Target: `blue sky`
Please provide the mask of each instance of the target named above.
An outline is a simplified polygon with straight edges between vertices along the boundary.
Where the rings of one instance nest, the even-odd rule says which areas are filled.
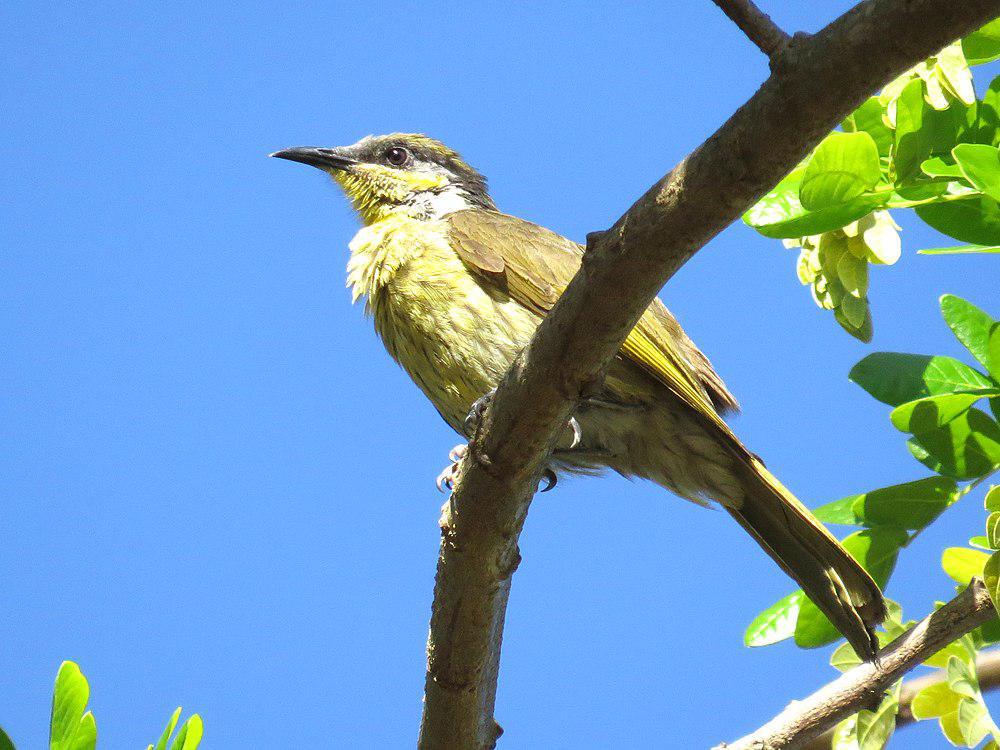
[[[45,4],[14,1],[2,10],[0,157],[6,188],[0,214],[0,485],[4,509],[0,555],[0,721],[24,750],[44,746],[52,678],[61,659],[76,659],[89,679],[103,749],[146,746],[177,704],[205,716],[205,748],[406,747],[415,742],[441,502],[432,482],[456,438],[387,355],[343,286],[346,246],[357,225],[337,190],[315,170],[265,158],[281,146],[346,144],[369,132],[422,131],[447,141],[489,176],[498,206],[576,238],[609,225],[652,182],[714,130],[767,76],[765,60],[710,3],[513,4],[504,10],[436,3]],[[741,632],[754,613],[791,589],[788,580],[725,515],[687,505],[652,486],[612,478],[568,480],[535,502],[525,530],[507,625],[497,711],[507,748],[708,746],[748,731],[831,676],[826,650],[744,649]],[[871,350],[925,350],[962,356],[937,314],[937,295],[954,292],[997,312],[995,259],[915,256],[914,248],[938,243],[932,232],[903,217],[905,252],[897,268],[873,272],[874,344],[868,348],[844,334],[795,281],[793,253],[739,225],[729,228],[672,280],[663,296],[745,406],[735,429],[809,505],[924,475],[880,406],[845,378],[851,365]],[[942,547],[962,543],[982,524],[977,500],[956,507],[906,551],[889,592],[917,616],[954,590],[936,563]],[[764,3],[785,28],[815,30],[850,2]],[[936,728],[906,729],[909,748],[940,747]]]

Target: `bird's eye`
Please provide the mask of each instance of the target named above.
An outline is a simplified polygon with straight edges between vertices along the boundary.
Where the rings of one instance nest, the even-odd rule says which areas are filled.
[[[410,157],[410,152],[405,148],[398,146],[394,146],[387,150],[385,157],[389,164],[396,166],[401,166],[407,162]]]

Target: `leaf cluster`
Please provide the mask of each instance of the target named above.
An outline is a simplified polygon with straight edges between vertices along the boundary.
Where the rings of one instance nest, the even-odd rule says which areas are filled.
[[[50,724],[50,750],[95,750],[97,743],[97,731],[96,722],[92,712],[86,710],[90,694],[89,683],[75,662],[65,660],[58,671],[54,688]],[[202,720],[198,714],[191,715],[174,735],[182,710],[179,706],[171,716],[164,730],[155,745],[149,744],[147,750],[198,750],[203,732]],[[6,733],[0,728],[0,750],[15,750],[15,745]]]
[[[862,527],[845,538],[842,544],[884,588],[896,564],[900,552],[954,503],[972,491],[1000,469],[1000,321],[964,299],[948,294],[941,298],[941,312],[950,329],[982,368],[974,367],[952,357],[883,352],[866,356],[851,371],[849,378],[881,402],[893,407],[888,418],[906,436],[910,453],[935,475],[842,498],[816,508],[815,516],[826,523]],[[975,678],[975,655],[981,646],[1000,641],[1000,620],[994,620],[926,662],[948,671],[948,680],[928,693],[921,704],[924,717],[937,718],[952,744],[974,747],[987,736],[997,736],[997,730],[981,698]],[[783,598],[756,616],[744,635],[748,646],[763,646],[792,637],[800,647],[820,647],[841,638],[838,631],[800,589]],[[985,579],[994,602],[1000,601],[1000,489],[993,487],[986,496],[986,533],[969,541],[991,553],[971,548],[949,548],[942,555],[942,569],[963,589],[974,575]],[[834,739],[834,750],[880,750],[894,729],[899,696],[897,684],[875,711],[863,711],[839,725]],[[903,633],[913,623],[903,623],[901,609],[893,602],[880,639],[883,645]],[[859,662],[848,643],[836,649],[830,663],[843,670]],[[993,414],[976,407],[986,403]]]
[[[922,222],[966,245],[925,249],[926,254],[985,252],[1000,252],[1000,79],[995,78],[982,98],[977,98],[969,66],[1000,60],[1000,18],[912,68],[861,105],[794,170],[743,216],[745,222],[767,237],[784,240],[785,246],[801,248],[797,268],[800,281],[809,287],[818,306],[832,311],[842,328],[863,341],[871,341],[873,327],[868,297],[869,265],[893,265],[901,255],[899,228],[889,214],[889,209],[913,209]]]

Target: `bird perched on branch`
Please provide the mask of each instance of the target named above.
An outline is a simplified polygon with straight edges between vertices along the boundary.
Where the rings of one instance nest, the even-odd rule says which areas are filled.
[[[454,429],[468,438],[466,420],[475,403],[492,391],[579,268],[584,248],[550,230],[498,211],[487,190],[485,178],[442,143],[421,135],[396,134],[365,138],[351,146],[333,148],[303,147],[277,151],[273,156],[314,166],[328,173],[343,188],[364,225],[349,244],[348,282],[355,300],[363,297],[384,345]],[[736,437],[721,416],[737,409],[736,402],[707,360],[658,298],[648,307],[610,367],[600,393],[580,402],[565,439],[550,458],[555,471],[586,472],[609,468],[624,475],[646,478],[693,502],[717,501],[803,589],[864,659],[874,659],[878,648],[873,628],[885,618],[885,606],[879,587],[828,531]]]

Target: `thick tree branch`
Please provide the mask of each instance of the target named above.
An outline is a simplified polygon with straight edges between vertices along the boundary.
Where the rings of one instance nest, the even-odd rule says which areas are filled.
[[[799,750],[841,720],[879,700],[883,692],[897,680],[948,644],[994,617],[995,611],[984,584],[978,579],[973,579],[969,587],[939,610],[923,620],[880,652],[879,662],[859,665],[803,700],[793,702],[776,717],[755,732],[733,743],[721,745],[715,750]]]
[[[762,88],[701,146],[648,191],[609,231],[590,235],[582,267],[504,379],[461,466],[462,476],[441,517],[442,536],[428,646],[428,664],[420,748],[490,748],[498,735],[493,713],[503,623],[511,576],[519,561],[517,540],[549,451],[579,399],[598,388],[605,368],[658,290],[693,254],[738,217],[795,166],[838,122],[873,92],[907,68],[999,14],[1000,0],[867,0],[812,37],[794,40],[783,50]]]
[[[902,686],[899,701],[899,708],[896,718],[896,729],[912,724],[916,721],[912,712],[912,702],[917,693],[929,686],[945,681],[946,677],[942,669],[905,682]],[[978,655],[976,666],[980,689],[984,692],[1000,689],[1000,650],[990,650]],[[831,728],[818,737],[804,745],[801,750],[830,750],[834,729]]]
[[[764,13],[750,0],[712,0],[769,59],[775,58],[778,54],[790,41],[790,37],[773,22],[768,15]]]

